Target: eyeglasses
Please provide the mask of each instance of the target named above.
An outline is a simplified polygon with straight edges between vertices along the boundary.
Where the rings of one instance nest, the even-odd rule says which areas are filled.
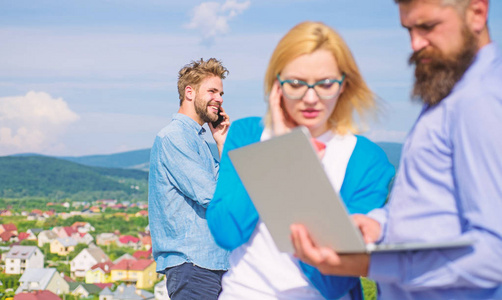
[[[319,81],[311,85],[306,82],[301,80],[293,79],[281,80],[279,74],[277,74],[277,78],[282,88],[284,95],[288,98],[294,100],[298,100],[302,99],[310,88],[314,89],[318,97],[323,100],[330,100],[336,97],[338,94],[345,78],[345,74],[342,74],[341,80],[333,79],[327,79]]]

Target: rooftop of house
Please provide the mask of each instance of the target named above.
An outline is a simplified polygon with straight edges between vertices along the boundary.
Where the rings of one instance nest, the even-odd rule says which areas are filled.
[[[127,253],[124,254],[112,262],[115,264],[117,264],[123,260],[136,260],[136,258],[134,258],[131,254]]]
[[[133,243],[137,243],[141,240],[137,237],[136,237],[129,235],[124,235],[119,237],[119,242],[123,244],[126,244],[130,242]]]
[[[66,233],[69,237],[70,236],[75,233],[78,233],[78,230],[72,227],[66,226],[67,227],[63,227],[63,229]]]
[[[154,260],[148,259],[132,260],[128,260],[126,259],[121,261],[117,264],[111,267],[112,270],[129,270],[142,271],[146,269],[149,266],[154,263]]]
[[[14,296],[14,300],[61,300],[61,298],[57,295],[50,291],[46,290],[41,290],[43,291],[25,292],[17,294]]]
[[[13,259],[25,259],[29,258],[37,251],[38,247],[34,246],[13,246],[10,250],[6,255],[6,258]]]
[[[116,239],[118,236],[114,233],[100,233],[102,234],[98,234],[97,237],[99,239]]]
[[[138,289],[134,286],[127,286],[123,283],[118,286],[114,293],[107,288],[106,288],[98,295],[103,296],[113,296],[113,299],[118,300],[126,299],[131,300],[137,300],[154,299],[154,294],[140,289]]]
[[[42,230],[44,231],[40,232],[39,237],[42,236],[42,237],[44,236],[48,238],[49,239],[55,239],[59,236],[56,233],[50,230]]]
[[[41,228],[32,228],[27,231],[31,231],[33,234],[37,235],[43,231],[43,229]]]
[[[135,257],[137,259],[142,259],[140,258],[146,259],[150,257],[151,257],[152,253],[152,249],[144,251],[140,250],[134,252],[133,257]]]
[[[102,290],[106,288],[109,288],[113,286],[113,283],[94,283],[94,284],[102,289]]]
[[[6,231],[17,231],[17,228],[15,224],[11,223],[6,223],[8,224],[1,224],[0,226],[3,226],[3,229]]]
[[[110,272],[113,265],[114,265],[113,262],[109,261],[105,262],[98,263],[91,267],[91,270],[101,269],[103,272],[108,273]]]
[[[70,237],[65,237],[67,238],[57,238],[57,241],[63,245],[64,247],[68,247],[75,246],[78,244],[76,240],[75,239]]]
[[[74,228],[82,227],[87,226],[85,225],[89,223],[86,222],[76,222],[72,224],[71,227]]]
[[[84,289],[90,294],[99,294],[102,290],[104,288],[101,288],[98,286],[94,284],[89,284],[81,282],[71,282],[70,281],[69,286],[71,292],[75,291],[78,287],[82,287]]]
[[[86,249],[91,256],[98,262],[103,262],[108,261],[110,260],[108,256],[106,254],[100,247],[94,245],[94,244],[90,244],[92,245],[87,248]]]
[[[26,239],[30,236],[30,234],[26,232],[20,232],[18,236],[18,238],[20,241]]]
[[[38,283],[37,286],[38,286],[37,290],[44,290],[56,272],[56,268],[27,268],[19,280],[20,284],[19,289],[23,290],[27,290],[30,283]],[[29,289],[35,289],[31,284]]]
[[[1,234],[0,235],[0,239],[4,242],[9,242],[12,237],[16,237],[16,234],[11,231],[6,231]]]

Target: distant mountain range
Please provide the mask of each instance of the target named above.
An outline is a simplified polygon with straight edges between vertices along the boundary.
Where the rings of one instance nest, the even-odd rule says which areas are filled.
[[[146,200],[150,148],[108,155],[97,155],[73,157],[51,157],[34,154],[25,154],[12,156],[0,157],[0,197],[6,197],[15,198],[31,196],[43,197],[97,198],[106,198],[137,199]],[[381,142],[377,143],[386,153],[390,161],[397,169],[402,148],[402,144],[396,143]],[[218,151],[215,144],[210,144],[213,155],[217,155]]]
[[[57,158],[77,163],[88,166],[104,167],[109,168],[139,169],[140,170],[148,171],[150,154],[150,149],[141,149],[143,150],[138,150],[119,153],[106,155],[96,155],[73,157],[69,156],[61,157],[57,157]]]
[[[144,149],[108,155],[97,155],[74,157],[57,157],[57,158],[74,162],[84,165],[111,168],[121,168],[136,169],[148,171],[149,165],[150,149]],[[390,161],[397,169],[401,153],[402,145],[401,143],[384,142],[376,142],[384,151],[387,155]],[[214,143],[209,143],[213,156],[218,157],[218,149]]]

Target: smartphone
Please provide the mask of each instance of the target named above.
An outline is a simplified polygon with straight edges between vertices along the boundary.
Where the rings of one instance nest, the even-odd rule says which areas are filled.
[[[220,114],[221,110],[219,108],[218,113],[218,119],[216,121],[212,122],[212,126],[215,128],[223,121],[224,117]]]

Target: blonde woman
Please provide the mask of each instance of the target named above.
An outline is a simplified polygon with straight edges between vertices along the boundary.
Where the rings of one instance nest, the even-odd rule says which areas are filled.
[[[231,269],[223,276],[221,299],[334,299],[343,297],[356,299],[362,297],[359,278],[324,276],[316,269],[303,263],[288,253],[281,253],[275,245],[265,225],[261,222],[258,214],[231,164],[227,154],[230,150],[267,139],[287,132],[299,125],[307,127],[313,137],[325,145],[322,162],[333,186],[341,195],[350,213],[365,213],[384,204],[388,191],[388,185],[395,172],[383,151],[376,145],[364,137],[355,135],[357,127],[353,118],[354,108],[360,115],[375,108],[374,96],[363,80],[347,45],[335,31],[322,23],[304,22],[291,29],[280,41],[271,57],[265,78],[265,91],[269,96],[269,108],[265,118],[252,117],[236,121],[231,125],[225,144],[220,167],[220,175],[215,194],[206,215],[211,232],[219,246],[232,251],[230,258]]]

